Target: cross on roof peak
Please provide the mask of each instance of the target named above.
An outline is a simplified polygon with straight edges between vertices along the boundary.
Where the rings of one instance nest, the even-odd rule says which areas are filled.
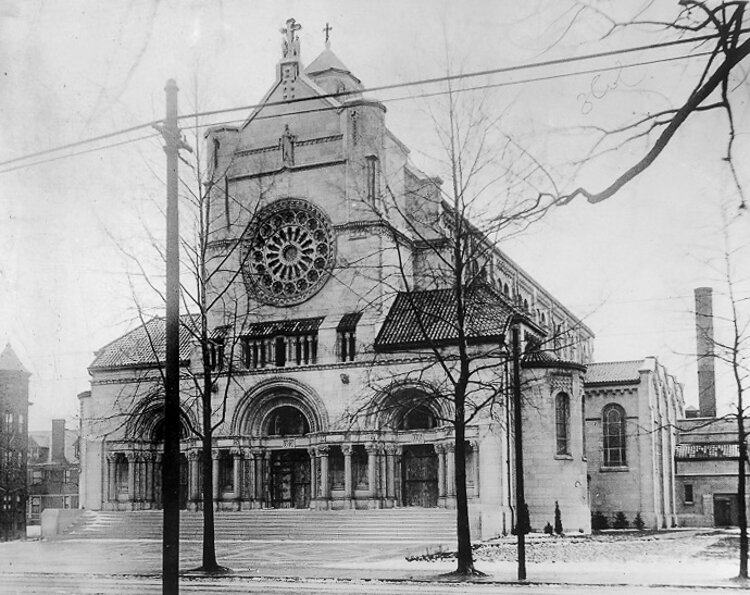
[[[322,31],[325,33],[325,45],[326,49],[330,49],[330,33],[333,29],[333,27],[327,22],[326,21],[326,25]]]
[[[299,42],[299,38],[295,33],[303,28],[293,17],[286,20],[286,26],[279,30],[284,36],[282,47],[282,54],[283,58],[299,58],[299,50],[300,46]]]

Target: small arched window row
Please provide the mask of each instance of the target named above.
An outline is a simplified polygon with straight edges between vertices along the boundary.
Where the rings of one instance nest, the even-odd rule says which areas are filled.
[[[627,465],[626,448],[626,416],[624,408],[618,404],[613,403],[604,407],[602,411],[602,430],[603,438],[602,467],[623,467]]]

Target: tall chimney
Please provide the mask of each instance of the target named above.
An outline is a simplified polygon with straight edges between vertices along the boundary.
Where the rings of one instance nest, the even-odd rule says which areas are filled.
[[[50,457],[51,462],[65,462],[65,427],[66,423],[64,419],[53,419],[52,422]]]
[[[716,410],[715,378],[714,363],[714,334],[712,296],[712,287],[699,287],[694,290],[695,300],[697,355],[699,408],[701,417],[716,417]]]

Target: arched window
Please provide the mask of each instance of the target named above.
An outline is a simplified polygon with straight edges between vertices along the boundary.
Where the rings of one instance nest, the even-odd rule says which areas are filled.
[[[556,453],[559,455],[566,455],[570,454],[570,450],[569,446],[570,440],[570,401],[568,395],[564,393],[559,393],[556,397],[555,401],[556,417]]]
[[[271,414],[267,428],[267,434],[273,436],[302,435],[309,433],[309,424],[303,413],[295,407],[291,406],[282,406],[274,410]]]
[[[399,429],[403,430],[426,429],[431,429],[436,426],[435,417],[428,407],[422,405],[418,405],[405,412],[401,420]]]
[[[614,404],[610,404],[603,409],[602,416],[603,446],[603,466],[608,467],[619,467],[626,466],[626,418],[624,409],[620,405]]]

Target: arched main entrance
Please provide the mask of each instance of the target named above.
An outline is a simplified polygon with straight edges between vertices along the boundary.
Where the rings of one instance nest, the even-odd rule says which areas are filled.
[[[276,508],[310,508],[310,457],[306,450],[298,449],[273,451],[271,455],[271,507]]]
[[[410,445],[404,447],[402,459],[402,501],[404,506],[437,507],[439,494],[438,483],[438,457],[432,444]]]
[[[272,450],[270,457],[269,489],[270,503],[273,508],[309,508],[311,496],[311,467],[310,456],[306,449],[288,448],[279,450]],[[310,423],[302,411],[293,405],[282,405],[272,410],[263,424],[263,435],[269,437],[294,437],[307,435],[310,430]]]

